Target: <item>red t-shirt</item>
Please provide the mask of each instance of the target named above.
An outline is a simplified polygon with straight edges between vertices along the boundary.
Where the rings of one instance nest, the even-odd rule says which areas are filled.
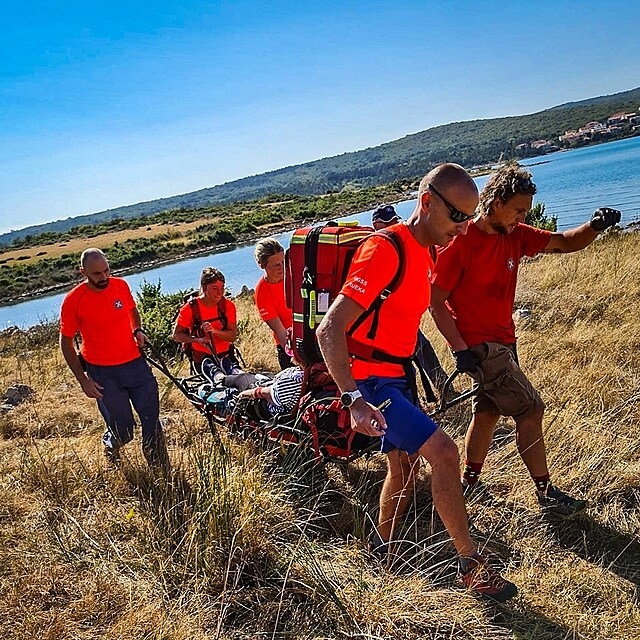
[[[197,298],[196,301],[200,310],[201,322],[210,322],[213,328],[223,330],[222,318],[219,313],[218,304],[213,307],[205,306],[201,298]],[[193,313],[190,305],[187,301],[181,308],[176,321],[178,326],[190,330],[193,325]],[[228,325],[235,324],[237,319],[235,304],[230,300],[223,298],[224,309],[227,319]],[[217,354],[222,354],[229,350],[230,342],[214,336],[213,338],[215,350]],[[192,346],[194,350],[204,353],[209,354],[210,352],[208,348],[198,343],[193,342]]]
[[[124,279],[116,277],[110,277],[107,289],[94,291],[84,282],[72,289],[65,297],[61,306],[60,321],[60,333],[66,337],[73,338],[79,330],[82,337],[81,353],[87,362],[95,365],[110,366],[126,363],[140,357],[140,352],[133,337],[130,312],[136,307],[128,285]]]
[[[284,287],[284,279],[278,283],[269,283],[263,276],[255,287],[254,301],[261,317],[265,321],[277,318],[281,321],[285,329],[290,328],[293,323],[292,310],[286,306]],[[275,332],[273,334],[277,344],[278,341]]]
[[[439,252],[432,283],[449,294],[447,304],[452,313],[461,336],[469,347],[485,342],[513,343],[516,339],[515,328],[512,317],[519,263],[523,256],[532,256],[544,250],[549,243],[551,232],[520,224],[509,234],[489,234],[479,229],[475,223],[471,221],[466,235],[457,235],[450,244]]]
[[[389,227],[396,235],[401,245],[405,262],[405,270],[398,287],[383,303],[380,310],[378,330],[373,341],[367,339],[366,334],[371,325],[373,314],[358,328],[353,337],[360,342],[397,356],[408,357],[414,353],[420,321],[430,303],[430,280],[433,264],[429,249],[419,244],[405,224],[398,224]],[[390,241],[382,237],[372,235],[356,251],[346,280],[340,293],[353,300],[366,309],[376,300],[383,289],[388,286],[396,273],[399,265],[398,253]],[[352,363],[352,376],[358,381],[370,376],[387,377],[397,377],[404,376],[402,365],[365,361],[355,358]]]

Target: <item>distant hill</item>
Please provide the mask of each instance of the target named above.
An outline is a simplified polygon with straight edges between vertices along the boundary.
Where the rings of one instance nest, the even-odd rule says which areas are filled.
[[[79,225],[101,223],[112,219],[144,216],[171,209],[190,209],[259,198],[272,193],[311,195],[341,190],[349,186],[370,186],[423,175],[433,165],[446,161],[457,162],[467,167],[494,162],[503,154],[509,157],[517,157],[515,146],[539,139],[557,140],[558,136],[589,121],[602,121],[617,111],[634,111],[640,107],[640,87],[626,92],[568,103],[528,115],[459,122],[438,126],[377,146],[284,168],[184,194],[130,205],[25,228],[0,235],[0,245],[7,245],[17,238],[49,231],[63,232]]]

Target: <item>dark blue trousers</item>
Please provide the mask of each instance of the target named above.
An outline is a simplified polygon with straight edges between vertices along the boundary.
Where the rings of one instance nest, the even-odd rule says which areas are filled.
[[[142,431],[142,447],[145,457],[152,464],[165,462],[166,451],[162,430],[159,420],[159,399],[157,382],[144,358],[141,357],[126,363],[112,366],[93,365],[87,362],[87,372],[92,379],[103,387],[102,391],[103,397],[97,401],[99,409],[106,423],[106,428],[103,438],[104,446],[116,450],[133,439],[135,422],[132,409],[132,404],[139,418]]]

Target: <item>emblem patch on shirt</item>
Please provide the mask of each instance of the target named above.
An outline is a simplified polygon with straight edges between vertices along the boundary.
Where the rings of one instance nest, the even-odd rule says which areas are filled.
[[[122,309],[124,305],[123,305],[122,301],[119,298],[114,301],[114,307],[117,309]]]
[[[516,264],[515,260],[511,257],[507,259],[507,266],[509,271],[513,271],[516,265]]]

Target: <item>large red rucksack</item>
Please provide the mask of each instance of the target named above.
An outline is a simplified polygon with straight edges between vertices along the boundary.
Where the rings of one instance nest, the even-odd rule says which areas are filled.
[[[317,327],[343,286],[356,249],[373,233],[388,239],[398,253],[399,263],[397,272],[378,298],[356,321],[350,329],[350,335],[373,313],[373,318],[367,338],[373,340],[377,331],[379,310],[384,301],[397,287],[404,269],[405,260],[400,242],[394,233],[386,229],[376,232],[371,228],[349,223],[330,222],[319,226],[302,228],[294,231],[285,259],[285,293],[287,305],[293,310],[292,347],[296,359],[307,366],[323,361],[315,334]],[[386,354],[356,342],[348,335],[349,352],[367,359],[384,360]]]

